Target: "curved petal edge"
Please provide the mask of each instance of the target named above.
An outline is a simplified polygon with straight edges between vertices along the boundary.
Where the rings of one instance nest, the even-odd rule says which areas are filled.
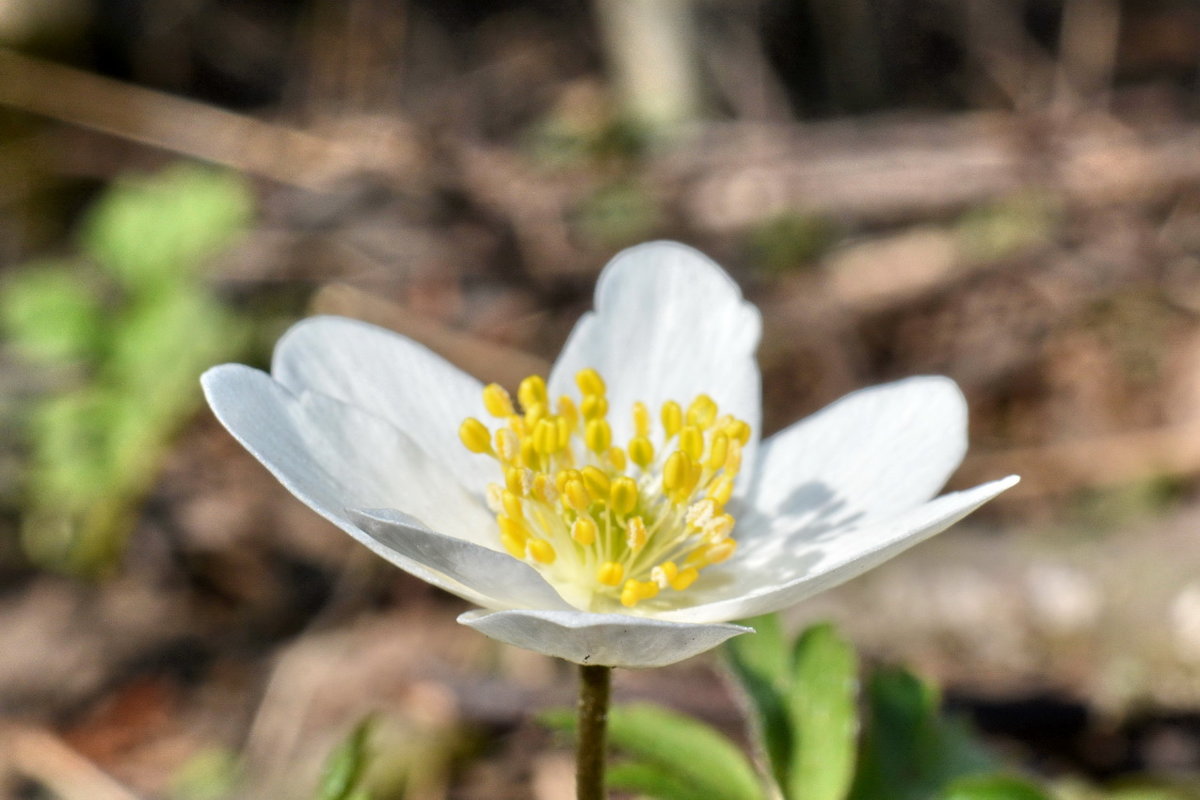
[[[753,632],[752,628],[731,624],[692,624],[616,614],[599,614],[577,611],[523,611],[519,610],[491,612],[476,610],[459,615],[458,621],[502,642],[580,664],[635,668],[661,667],[678,662],[712,649],[734,636]]]

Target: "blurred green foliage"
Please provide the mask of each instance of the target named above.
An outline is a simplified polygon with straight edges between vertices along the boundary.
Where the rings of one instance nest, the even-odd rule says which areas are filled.
[[[791,211],[779,214],[764,221],[751,230],[748,235],[748,244],[752,261],[767,273],[779,274],[811,266],[841,238],[841,232],[833,221],[822,216]]]
[[[12,271],[0,286],[0,320],[12,349],[54,378],[56,391],[35,399],[27,410],[29,461],[23,531],[25,550],[37,563],[77,574],[98,574],[110,568],[122,551],[140,501],[152,484],[172,435],[200,404],[197,376],[208,365],[237,357],[249,343],[250,324],[227,309],[205,285],[203,268],[207,260],[232,243],[250,222],[253,206],[249,189],[239,177],[193,166],[176,166],[157,175],[120,180],[100,197],[87,214],[79,236],[79,255],[55,261],[30,263]]]
[[[369,716],[359,723],[331,754],[327,761],[315,796],[317,800],[370,800],[370,794],[361,786],[370,758],[370,739],[375,726],[375,717]]]

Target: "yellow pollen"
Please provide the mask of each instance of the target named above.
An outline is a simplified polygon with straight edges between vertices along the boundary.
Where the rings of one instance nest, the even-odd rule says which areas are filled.
[[[728,560],[736,552],[735,521],[725,508],[732,498],[744,448],[752,436],[749,425],[719,408],[710,395],[699,394],[684,406],[670,399],[659,408],[660,428],[653,423],[651,408],[641,401],[613,412],[632,426],[619,434],[628,438],[624,447],[614,444],[606,382],[596,369],[586,368],[575,374],[578,395],[561,394],[551,405],[545,380],[537,375],[522,380],[513,398],[500,384],[487,384],[481,395],[491,426],[472,416],[461,423],[458,436],[469,451],[495,460],[503,480],[483,487],[489,509],[495,514],[499,544],[507,554],[530,564],[579,608],[602,612],[633,608],[663,593],[654,608],[676,607],[704,569]]]
[[[648,537],[646,527],[641,517],[631,517],[628,522],[626,538],[626,544],[629,549],[635,553],[641,550],[646,544]]]
[[[491,416],[499,418],[506,418],[515,414],[515,410],[509,393],[499,384],[493,383],[485,387],[483,391],[483,400],[485,408]]]

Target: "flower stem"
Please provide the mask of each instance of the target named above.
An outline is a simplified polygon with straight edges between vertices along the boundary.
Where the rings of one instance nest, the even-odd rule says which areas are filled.
[[[577,800],[604,800],[606,793],[605,784],[606,738],[607,719],[611,692],[611,667],[605,666],[584,665],[580,667],[581,685],[578,709]]]

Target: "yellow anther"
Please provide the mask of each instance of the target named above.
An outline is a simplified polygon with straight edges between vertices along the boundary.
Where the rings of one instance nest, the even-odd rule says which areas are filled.
[[[523,542],[529,537],[529,531],[526,525],[520,518],[516,518],[501,514],[497,518],[498,525],[502,533]]]
[[[704,556],[707,563],[714,564],[720,563],[731,557],[736,549],[737,544],[735,539],[727,538],[713,544],[708,545],[704,550]]]
[[[637,591],[639,599],[649,599],[655,597],[659,592],[659,588],[657,584],[652,581],[639,581],[637,584]]]
[[[585,420],[590,420],[602,418],[607,414],[608,408],[608,400],[602,395],[589,394],[584,396],[580,408],[581,413]]]
[[[738,439],[730,439],[728,447],[728,453],[724,465],[727,474],[736,475],[740,470],[742,463],[742,445]]]
[[[679,446],[681,450],[687,454],[692,461],[699,461],[704,452],[704,438],[703,433],[699,427],[694,425],[687,425],[680,432]]]
[[[525,556],[525,539],[516,537],[502,531],[500,535],[500,541],[506,552],[514,558],[523,559]]]
[[[549,419],[543,418],[536,423],[533,434],[533,442],[538,453],[545,455],[553,454],[557,449],[558,435],[556,423]]]
[[[546,473],[539,472],[533,477],[531,493],[534,498],[544,503],[551,504],[558,498],[558,493],[552,480]]]
[[[664,466],[662,479],[663,487],[666,492],[676,492],[683,488],[689,480],[691,472],[691,460],[683,451],[675,451],[668,457]]]
[[[638,582],[633,579],[628,579],[621,590],[620,601],[624,606],[631,608],[635,606],[639,600]]]
[[[524,515],[522,502],[520,497],[511,491],[503,490],[501,493],[501,504],[504,511],[510,518],[517,519],[523,519]]]
[[[612,482],[609,503],[612,510],[621,515],[629,514],[637,506],[638,498],[638,490],[636,482],[631,477],[623,476]]]
[[[683,421],[683,416],[681,408],[675,401],[667,401],[662,405],[661,414],[661,418],[667,440],[674,436],[681,429]]]
[[[670,587],[676,591],[682,591],[688,588],[699,576],[699,572],[697,568],[693,567],[687,567],[682,570],[673,578],[669,582]]]
[[[654,456],[654,447],[650,440],[644,435],[638,435],[631,440],[628,446],[629,456],[632,461],[644,470],[647,467],[653,462]]]
[[[520,438],[513,431],[508,428],[498,428],[493,435],[493,439],[495,451],[499,458],[506,462],[512,462],[519,456],[520,450]]]
[[[751,430],[749,424],[741,420],[733,419],[722,429],[732,439],[737,440],[741,445],[745,445],[749,441]]]
[[[546,404],[547,400],[546,383],[540,375],[530,375],[521,381],[518,388],[518,399],[523,409],[527,410],[537,404]]]
[[[624,471],[627,465],[625,451],[619,447],[614,446],[609,448],[607,455],[610,462],[615,469],[620,472]]]
[[[674,580],[678,573],[678,567],[673,561],[666,561],[653,568],[651,572],[651,579],[661,587],[665,588]]]
[[[529,540],[526,545],[528,556],[540,563],[545,564],[552,564],[556,559],[556,552],[553,546],[547,541],[543,539],[535,538]]]
[[[729,513],[723,513],[713,518],[704,528],[705,535],[713,542],[719,541],[729,536],[733,529],[735,524],[734,518]]]
[[[603,396],[606,392],[606,386],[604,380],[596,370],[592,368],[586,368],[576,373],[576,383],[583,395],[594,395]]]
[[[710,498],[720,506],[724,506],[731,498],[734,487],[733,479],[727,475],[723,475],[710,483],[706,492],[706,496]]]
[[[634,403],[632,412],[635,434],[640,437],[645,437],[649,436],[650,430],[650,415],[647,406],[643,403],[639,401]]]
[[[609,561],[602,564],[597,572],[597,581],[602,584],[609,586],[616,586],[620,584],[624,576],[624,567],[619,563]]]
[[[714,434],[709,445],[709,450],[706,465],[710,470],[715,470],[724,466],[727,460],[729,448],[729,439],[726,434],[719,432]]]
[[[686,420],[689,425],[695,425],[701,428],[708,428],[716,418],[718,408],[716,402],[706,394],[699,394],[689,406],[686,415]]]
[[[562,494],[564,504],[578,512],[582,512],[587,510],[591,503],[591,499],[582,481],[578,479],[571,479],[565,482]]]
[[[610,426],[605,419],[590,419],[587,424],[585,431],[585,443],[590,450],[598,454],[607,451],[611,444],[612,435]]]
[[[530,438],[526,438],[521,442],[520,453],[520,458],[522,465],[530,469],[536,470],[540,465],[540,457],[538,453],[534,439]]]
[[[554,484],[560,494],[564,492],[566,482],[573,479],[577,480],[581,479],[580,473],[574,469],[565,469],[560,471],[555,475]]]
[[[508,417],[506,421],[509,427],[514,433],[520,437],[523,437],[527,432],[527,427],[522,416],[517,414]]]
[[[493,513],[500,513],[503,509],[503,503],[502,496],[504,489],[500,485],[493,483],[488,483],[485,489],[485,500],[488,507]]]
[[[535,431],[537,423],[548,416],[548,407],[543,403],[537,402],[525,407],[525,413],[523,419],[527,431]]]
[[[701,546],[689,552],[684,562],[685,566],[694,566],[698,569],[702,569],[710,563],[706,554],[706,546]]]
[[[571,536],[574,541],[585,547],[590,547],[595,541],[598,534],[598,526],[592,518],[585,515],[580,515],[571,526]]]
[[[525,494],[525,484],[523,470],[515,466],[509,466],[504,471],[505,487],[514,494],[521,496]]]
[[[718,510],[715,502],[711,499],[706,498],[689,506],[685,514],[685,521],[690,529],[698,530],[704,527],[711,522]]]
[[[483,389],[483,399],[484,405],[489,414],[498,418],[505,418],[516,413],[509,393],[499,384],[491,383]]]
[[[562,416],[558,416],[554,418],[556,429],[556,452],[567,448],[569,444],[572,429],[566,418]]]
[[[580,473],[584,485],[592,497],[598,499],[603,499],[608,497],[611,483],[608,475],[602,470],[594,466],[586,466]]]
[[[470,417],[462,422],[459,429],[460,440],[469,451],[480,454],[489,454],[493,452],[490,433],[486,426],[476,418]]]
[[[567,395],[563,395],[559,397],[557,408],[559,416],[566,420],[569,430],[574,430],[579,418],[579,412],[577,407],[573,400]]]
[[[642,549],[646,544],[648,537],[648,533],[644,523],[641,517],[631,517],[628,522],[626,536],[626,544],[629,549],[636,552]]]

